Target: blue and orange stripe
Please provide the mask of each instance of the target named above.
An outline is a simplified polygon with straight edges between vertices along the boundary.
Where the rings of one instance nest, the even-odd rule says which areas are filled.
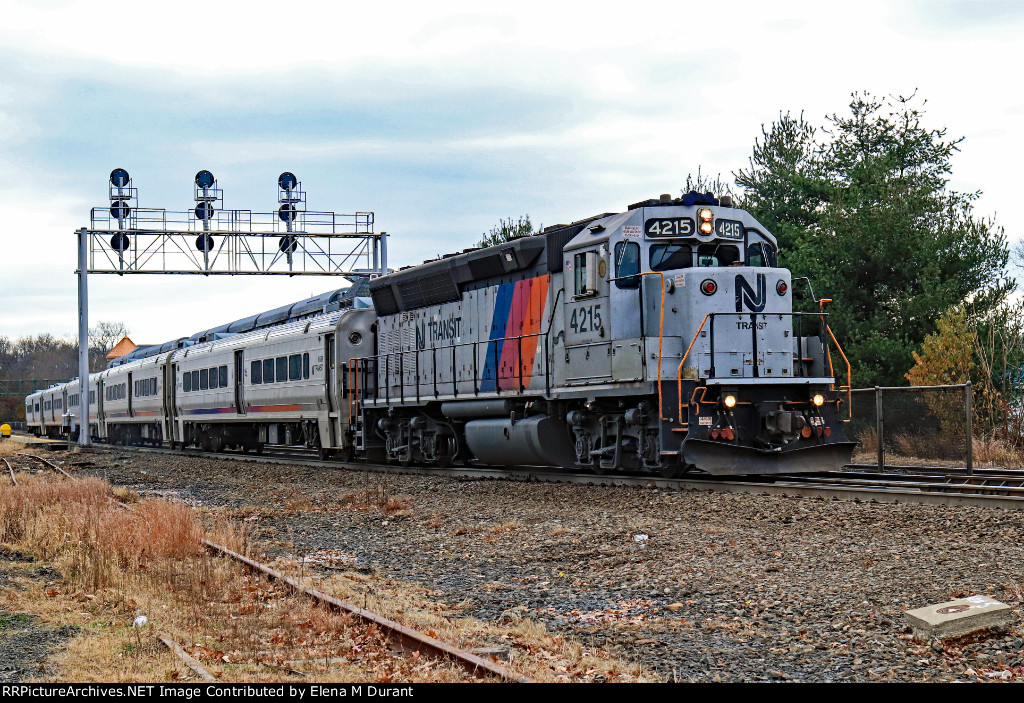
[[[500,390],[518,389],[520,376],[524,386],[528,388],[532,379],[533,366],[542,340],[535,336],[541,331],[550,280],[548,274],[498,285],[495,295],[495,302],[480,390],[485,393]],[[520,343],[515,337],[523,337],[520,348]]]

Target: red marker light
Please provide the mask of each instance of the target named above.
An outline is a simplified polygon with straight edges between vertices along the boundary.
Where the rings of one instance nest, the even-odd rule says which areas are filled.
[[[788,290],[788,287],[785,281],[780,280],[777,284],[776,288],[779,295],[785,295]]]

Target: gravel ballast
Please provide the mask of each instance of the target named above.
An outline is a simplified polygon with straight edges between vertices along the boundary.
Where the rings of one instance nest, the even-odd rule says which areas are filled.
[[[451,478],[440,475],[401,475],[367,470],[270,464],[191,456],[101,452],[65,456],[66,464],[93,462],[79,470],[143,492],[170,493],[209,507],[225,506],[248,517],[267,553],[309,555],[314,566],[322,555],[350,555],[347,565],[430,589],[433,600],[450,603],[456,613],[497,623],[527,617],[584,642],[606,646],[669,681],[878,681],[1024,680],[1024,631],[1020,615],[1024,579],[1024,529],[1018,512],[997,509],[862,503],[773,496]],[[915,642],[903,616],[904,610],[978,593],[1012,605],[1015,625],[1007,635],[974,642]]]

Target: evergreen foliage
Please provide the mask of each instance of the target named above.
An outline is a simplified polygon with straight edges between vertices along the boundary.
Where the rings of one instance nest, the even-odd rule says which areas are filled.
[[[486,247],[524,237],[537,233],[533,227],[529,214],[525,214],[514,221],[512,218],[500,220],[498,225],[490,230],[490,232],[482,235],[482,239],[478,243],[479,247]]]
[[[943,312],[968,300],[978,316],[997,308],[1014,286],[1004,275],[1009,256],[1006,234],[990,219],[977,217],[972,208],[980,193],[961,193],[948,188],[951,159],[962,139],[949,139],[946,130],[926,128],[915,96],[884,101],[867,94],[854,93],[847,114],[830,116],[825,126],[817,128],[800,115],[782,114],[756,141],[748,168],[734,174],[745,207],[780,240],[780,264],[792,269],[794,276],[808,276],[818,294],[832,299],[830,323],[852,362],[855,386],[900,385],[913,362],[912,356]]]

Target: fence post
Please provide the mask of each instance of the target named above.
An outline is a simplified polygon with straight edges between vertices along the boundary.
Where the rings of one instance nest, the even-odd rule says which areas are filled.
[[[973,475],[973,432],[972,383],[968,380],[965,385],[965,404],[966,426],[966,466],[968,475]]]
[[[880,472],[884,471],[884,449],[883,445],[884,435],[883,407],[882,400],[882,389],[876,385],[875,390],[876,420],[877,458],[877,467]]]

